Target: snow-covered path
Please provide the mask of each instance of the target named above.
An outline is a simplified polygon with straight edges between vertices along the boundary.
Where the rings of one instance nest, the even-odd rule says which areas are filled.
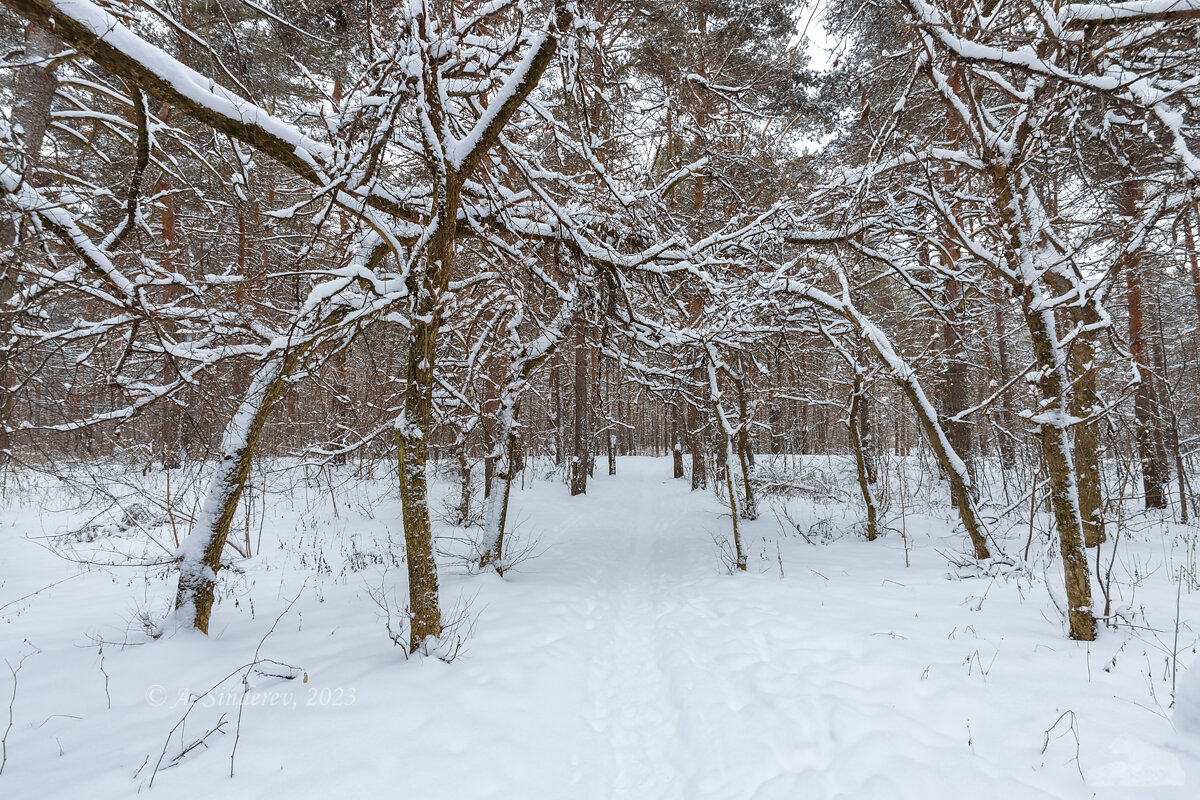
[[[612,749],[611,797],[618,798],[653,796],[667,799],[679,797],[679,776],[672,771],[677,762],[678,709],[671,704],[661,648],[662,625],[667,595],[678,576],[679,563],[674,560],[670,541],[665,535],[672,527],[659,514],[659,521],[640,526],[604,524],[603,516],[594,517],[580,534],[587,538],[586,552],[579,554],[589,566],[590,611],[582,624],[590,639],[587,689],[591,723]],[[649,481],[621,499],[631,519],[646,519],[644,511],[656,503]]]
[[[169,598],[169,581],[132,582],[121,572],[92,571],[8,608],[0,627],[3,656],[32,652],[22,673],[0,796],[73,798],[86,786],[94,798],[124,798],[142,789],[191,693],[202,692],[247,659],[291,599],[300,597],[263,646],[263,655],[304,669],[308,683],[255,674],[247,696],[237,679],[191,712],[183,739],[203,743],[157,777],[149,797],[365,797],[520,798],[524,800],[794,800],[798,798],[1193,798],[1200,736],[1172,729],[1159,655],[1128,634],[1108,634],[1090,647],[1064,640],[1041,588],[1015,582],[947,580],[946,554],[957,541],[936,518],[921,522],[906,570],[903,544],[893,536],[871,544],[850,536],[821,548],[784,536],[771,514],[744,527],[752,567],[749,574],[727,575],[713,538],[725,535],[730,521],[715,498],[669,478],[669,459],[627,458],[615,478],[598,474],[585,497],[570,498],[560,483],[538,481],[513,496],[518,541],[536,538],[539,555],[504,576],[469,576],[446,569],[442,590],[447,608],[464,603],[474,626],[462,655],[450,665],[431,658],[407,660],[388,641],[377,600],[381,588],[402,606],[404,569],[378,566],[374,555],[397,541],[394,507],[348,499],[340,516],[308,521],[283,509],[268,524],[263,550],[217,609],[213,634],[145,643],[130,622],[134,594],[151,604]],[[0,524],[7,573],[0,604],[74,571],[21,536],[21,516]],[[244,708],[234,779],[229,779],[233,719],[244,696],[263,701]],[[106,645],[101,663],[95,638],[139,646]],[[1197,619],[1196,597],[1184,596],[1185,612]]]
[[[593,480],[587,498],[522,497],[521,506],[549,549],[512,581],[536,583],[551,626],[577,630],[567,661],[587,677],[580,708],[595,733],[564,797],[671,798],[932,797],[968,791],[974,798],[1124,796],[1124,788],[1084,786],[1071,749],[1059,743],[1046,751],[1060,757],[1051,765],[1041,753],[1045,733],[1062,711],[1052,696],[1041,698],[1050,706],[1027,715],[1027,734],[1014,735],[1012,716],[996,718],[994,704],[1037,706],[1034,673],[1015,674],[1012,685],[988,685],[1002,650],[991,643],[1012,636],[1011,623],[989,638],[967,601],[986,586],[946,582],[944,557],[929,551],[921,574],[904,573],[900,542],[815,549],[799,548],[802,559],[821,558],[820,571],[798,562],[793,548],[786,566],[800,574],[780,581],[776,551],[760,553],[758,574],[725,575],[713,538],[725,535],[729,520],[713,497],[664,476],[664,460],[622,459],[618,477]],[[1184,774],[1166,752],[1148,775],[1138,765],[1118,774],[1133,784],[1171,782]],[[1022,771],[1010,768],[1011,750],[983,752],[980,739],[990,736],[1035,758]],[[773,518],[745,526],[748,548],[765,541],[764,529],[777,527]],[[1051,630],[1037,648],[1078,649]],[[1065,673],[1084,664],[1064,653],[1059,665]],[[919,624],[922,614],[936,619],[932,631]],[[1158,796],[1170,796],[1171,787],[1157,785]],[[552,713],[569,717],[575,710],[567,706]],[[563,745],[546,741],[547,752]]]

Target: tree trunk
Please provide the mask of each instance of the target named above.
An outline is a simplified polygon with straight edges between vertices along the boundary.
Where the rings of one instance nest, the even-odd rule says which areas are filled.
[[[747,571],[748,559],[741,539],[739,521],[740,514],[732,471],[732,466],[734,457],[731,430],[720,403],[716,361],[710,344],[707,368],[710,398],[710,407],[714,418],[720,459],[725,465],[723,476],[731,517],[736,570]]]
[[[1038,278],[1014,277],[1013,290],[1020,301],[1040,376],[1042,404],[1036,417],[1043,453],[1049,474],[1051,507],[1059,537],[1068,607],[1067,614],[1071,639],[1089,641],[1096,639],[1096,624],[1092,609],[1090,577],[1084,546],[1077,477],[1068,431],[1071,420],[1070,380],[1067,373],[1068,359],[1059,342],[1053,310],[1046,307],[1043,288]],[[1035,238],[1025,229],[1018,211],[1023,198],[1013,186],[1014,179],[1007,164],[995,164],[989,169],[997,208],[1005,238],[1003,253],[1010,276],[1029,275],[1027,248]]]
[[[60,49],[60,43],[51,35],[36,25],[29,23],[26,27],[24,60],[30,63],[20,69],[17,77],[12,112],[12,124],[23,131],[19,159],[13,167],[24,180],[33,181],[35,172],[40,162],[40,154],[58,81],[52,67],[37,62],[47,59]],[[0,468],[7,463],[10,455],[11,441],[9,432],[15,403],[11,393],[16,382],[16,339],[9,335],[15,324],[14,313],[8,303],[17,290],[16,259],[9,262],[8,258],[0,260]],[[0,251],[16,244],[17,229],[8,216],[0,222]]]
[[[430,520],[427,471],[432,420],[436,341],[442,315],[441,298],[449,282],[453,267],[457,214],[459,206],[460,178],[448,175],[440,188],[444,195],[435,199],[435,212],[439,223],[429,241],[424,264],[424,274],[419,277],[406,363],[403,414],[397,425],[395,436],[398,455],[398,477],[402,507],[408,574],[410,630],[409,651],[416,653],[427,639],[440,637],[443,625],[439,602],[438,576]]]
[[[257,370],[237,411],[225,429],[216,468],[208,484],[193,530],[179,549],[180,572],[174,611],[178,619],[203,633],[208,633],[215,596],[215,585],[222,555],[239,502],[251,469],[252,460],[260,435],[274,405],[287,388],[287,379],[311,344],[311,341],[272,357]]]
[[[1002,469],[1009,469],[1016,465],[1016,449],[1013,437],[1016,417],[1012,404],[1011,389],[1002,391],[1000,399],[1000,433],[998,441]],[[1011,378],[1011,374],[1005,318],[1002,304],[1004,300],[999,290],[993,298],[994,306],[993,316],[996,332],[998,367],[998,386],[1004,386]]]
[[[1193,353],[1200,353],[1200,260],[1193,231],[1193,217],[1199,207],[1194,203],[1183,216],[1183,223],[1185,242],[1189,264],[1189,269],[1195,303],[1195,309],[1196,323],[1193,334]],[[1196,358],[1194,366],[1193,375],[1193,388],[1194,396],[1200,397],[1200,358]]]
[[[867,540],[874,541],[878,536],[877,511],[871,487],[874,482],[868,465],[867,450],[869,446],[869,430],[864,434],[862,422],[866,417],[862,414],[865,389],[861,372],[856,369],[853,392],[848,417],[850,437],[855,454],[857,476],[867,515]]]
[[[864,387],[857,394],[858,402],[857,429],[859,444],[863,461],[863,469],[869,487],[875,485],[878,479],[875,450],[869,411],[869,399]]]
[[[970,424],[964,420],[953,419],[970,406],[967,365],[961,333],[955,323],[961,301],[961,291],[957,281],[949,280],[946,285],[947,321],[943,325],[943,345],[946,351],[943,412],[946,418],[945,428],[952,447],[965,464],[973,484],[975,477],[973,446]],[[952,495],[952,507],[958,503]]]
[[[748,559],[741,539],[739,523],[739,512],[731,466],[733,459],[732,441],[723,425],[718,425],[720,438],[726,463],[725,476],[726,487],[731,515],[737,570],[746,572],[748,564]]]
[[[748,433],[749,419],[744,382],[740,378],[735,381],[738,396],[739,418],[739,427],[737,437],[737,453],[743,479],[744,491],[744,502],[741,511],[743,518],[752,520],[757,518],[757,505],[750,476],[753,470],[753,455]]]
[[[561,376],[561,366],[556,362],[551,369],[550,376],[552,399],[552,416],[550,421],[553,429],[556,467],[561,468],[565,461],[565,450],[563,424],[563,410]]]
[[[1052,311],[1039,308],[1040,298],[1027,286],[1022,297],[1037,363],[1042,372],[1043,419],[1039,421],[1039,433],[1049,474],[1051,507],[1059,537],[1068,607],[1067,611],[1071,638],[1086,641],[1095,640],[1096,626],[1092,610],[1090,577],[1083,537],[1083,527],[1073,455],[1067,432],[1069,382],[1067,378],[1064,358],[1057,340]]]
[[[707,478],[703,450],[703,439],[699,413],[693,404],[689,403],[687,414],[688,437],[692,468],[691,487],[692,491],[707,488]]]
[[[504,536],[512,484],[519,458],[519,439],[517,425],[520,407],[519,399],[507,396],[501,407],[499,433],[500,451],[493,474],[484,529],[485,550],[480,557],[480,567],[491,566],[502,575],[507,566],[503,559]]]
[[[1140,382],[1135,391],[1134,405],[1135,431],[1142,474],[1145,509],[1165,508],[1168,504],[1166,487],[1168,470],[1157,435],[1158,405],[1154,373],[1151,369],[1145,327],[1144,289],[1142,281],[1141,256],[1136,252],[1126,252],[1122,258],[1121,268],[1126,280],[1128,316],[1128,330],[1130,351]],[[1123,216],[1132,220],[1136,215],[1141,192],[1139,184],[1128,180],[1122,190],[1121,203]]]
[[[395,435],[398,452],[398,475],[401,498],[409,584],[410,652],[416,652],[428,638],[441,636],[442,620],[439,604],[437,567],[434,555],[428,501],[428,483],[427,472],[429,435],[431,431],[434,351],[439,312],[429,300],[422,298],[414,315],[406,367],[406,382],[403,417]]]
[[[1157,400],[1155,388],[1155,376],[1150,368],[1145,331],[1144,293],[1140,271],[1140,256],[1132,253],[1125,256],[1122,269],[1126,277],[1130,352],[1141,381],[1135,389],[1134,407],[1135,431],[1142,476],[1145,509],[1166,508],[1167,502],[1165,465],[1161,461],[1156,434]]]
[[[575,352],[574,397],[574,429],[570,484],[570,494],[574,496],[586,493],[588,466],[585,461],[590,459],[587,443],[588,375],[588,351],[585,321],[581,319],[577,322]]]
[[[971,541],[976,559],[991,558],[986,543],[985,530],[978,517],[971,488],[971,478],[966,465],[955,451],[938,419],[937,413],[924,391],[915,372],[899,355],[881,330],[864,319],[854,307],[847,302],[840,303],[831,298],[818,300],[839,313],[858,328],[867,343],[889,370],[913,408],[926,439],[950,482],[951,495],[956,501],[959,515]]]
[[[564,305],[549,328],[533,344],[520,346],[512,357],[501,390],[497,415],[499,442],[495,471],[489,481],[492,482],[484,528],[483,548],[480,554],[480,566],[493,566],[501,575],[507,567],[504,557],[504,541],[508,506],[514,477],[521,470],[523,462],[518,424],[522,396],[534,371],[551,356],[579,309],[579,293],[574,300]]]
[[[469,430],[465,425],[458,433],[454,446],[454,451],[459,473],[459,500],[455,510],[455,520],[457,525],[462,526],[470,520],[472,491],[473,490],[471,465],[468,458],[467,447]]]
[[[671,435],[671,445],[673,464],[673,477],[677,479],[683,478],[685,473],[680,429],[682,413],[677,403],[671,405],[672,410]]]
[[[1074,454],[1079,483],[1078,488],[1080,512],[1085,547],[1095,547],[1106,541],[1100,463],[1100,420],[1094,417],[1102,408],[1096,384],[1097,371],[1096,366],[1097,350],[1094,332],[1084,332],[1077,339],[1071,351],[1071,371],[1076,384],[1072,402],[1072,415],[1084,421],[1075,425]],[[1090,305],[1083,314],[1083,321],[1087,324],[1100,322]]]

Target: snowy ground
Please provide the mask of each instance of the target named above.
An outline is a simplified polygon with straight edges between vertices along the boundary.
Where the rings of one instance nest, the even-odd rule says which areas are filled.
[[[89,513],[55,487],[12,489],[0,516],[0,655],[20,671],[0,673],[0,731],[13,698],[0,793],[3,798],[127,798],[140,791],[172,798],[350,797],[539,798],[1052,798],[1195,797],[1200,781],[1200,682],[1195,650],[1200,594],[1176,579],[1196,529],[1158,525],[1127,541],[1114,569],[1120,602],[1136,620],[1088,645],[1067,640],[1039,572],[961,579],[947,559],[963,548],[947,520],[916,504],[906,513],[909,553],[898,534],[870,543],[851,533],[819,546],[786,534],[770,510],[745,528],[753,555],[750,574],[727,575],[717,545],[730,523],[717,499],[669,478],[669,459],[624,458],[617,477],[597,476],[586,497],[570,498],[560,483],[539,480],[514,495],[513,517],[540,554],[504,577],[467,575],[445,558],[442,592],[446,606],[464,608],[464,649],[453,663],[405,657],[388,639],[386,604],[396,629],[406,593],[397,501],[386,479],[323,488],[315,482],[269,497],[262,528],[262,551],[228,576],[209,639],[192,633],[152,641],[139,619],[161,615],[173,590],[165,567],[87,567],[62,558],[155,552],[129,532],[66,546],[52,535],[83,523]],[[795,499],[790,512],[812,536],[852,528],[856,509]],[[1172,678],[1192,696],[1172,710]],[[241,681],[261,642],[262,665]],[[1020,530],[1005,550],[1021,550]]]

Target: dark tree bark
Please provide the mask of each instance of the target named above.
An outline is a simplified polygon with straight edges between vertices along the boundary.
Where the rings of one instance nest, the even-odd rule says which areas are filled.
[[[875,480],[872,475],[873,468],[869,465],[874,461],[868,458],[867,453],[870,446],[870,438],[869,427],[864,433],[863,422],[867,417],[863,412],[866,398],[863,377],[860,371],[856,370],[848,418],[850,439],[855,455],[857,476],[867,515],[866,526],[866,534],[868,541],[874,541],[878,536],[877,510],[871,487]]]
[[[39,165],[44,135],[50,119],[52,102],[58,83],[53,66],[46,61],[62,47],[55,38],[37,25],[30,24],[26,26],[24,60],[29,63],[20,69],[17,77],[12,118],[14,128],[21,128],[19,163],[12,165],[24,180],[35,181],[35,172]],[[16,349],[16,338],[9,335],[15,323],[15,315],[8,303],[16,290],[15,261],[0,258],[0,468],[8,462],[11,445],[9,429],[13,421]],[[16,244],[17,231],[7,215],[0,224],[0,251]]]
[[[1141,468],[1145,508],[1150,509],[1166,508],[1167,504],[1166,488],[1168,469],[1156,436],[1157,429],[1158,405],[1154,374],[1151,368],[1145,328],[1145,300],[1140,255],[1134,251],[1123,255],[1121,269],[1125,276],[1127,295],[1129,348],[1140,382],[1135,391],[1134,405],[1135,431]],[[1135,215],[1140,192],[1136,184],[1127,183],[1123,192],[1123,209],[1129,219]]]
[[[682,413],[677,402],[671,405],[671,445],[673,465],[673,477],[677,479],[683,478],[685,473],[683,455],[683,448],[681,438],[681,419]]]
[[[576,330],[574,386],[574,423],[570,483],[570,494],[574,496],[586,493],[588,473],[588,466],[585,462],[590,460],[587,438],[588,382],[588,366],[589,356],[585,322],[579,319]]]
[[[556,467],[562,467],[565,461],[565,451],[563,423],[562,381],[560,365],[556,362],[551,368],[550,379],[552,399],[551,416],[550,421],[553,431]]]
[[[946,282],[946,320],[943,324],[943,344],[946,354],[942,411],[946,418],[945,427],[952,447],[966,465],[973,482],[975,478],[975,470],[973,452],[973,439],[969,422],[953,418],[970,407],[970,389],[968,379],[968,366],[961,332],[956,324],[962,299],[958,281],[950,280]],[[952,495],[952,506],[956,506],[957,502]]]

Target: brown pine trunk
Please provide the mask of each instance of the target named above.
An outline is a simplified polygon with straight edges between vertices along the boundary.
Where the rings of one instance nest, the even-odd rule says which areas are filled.
[[[588,466],[585,462],[590,459],[587,446],[588,368],[588,351],[585,321],[581,319],[577,323],[575,350],[574,396],[574,428],[570,483],[570,494],[574,496],[586,493]]]
[[[796,448],[801,455],[811,454],[812,450],[810,435],[810,411],[808,403],[803,400],[794,401],[798,410],[799,424],[799,440]],[[807,352],[801,352],[801,368],[795,384],[798,395],[804,396],[804,392],[800,391],[802,382],[809,373],[808,357]]]
[[[599,443],[596,438],[596,428],[599,421],[597,417],[603,408],[601,393],[601,366],[602,362],[600,332],[595,330],[595,343],[589,342],[591,372],[588,379],[593,389],[591,401],[587,408],[586,418],[587,422],[585,441],[588,456],[586,460],[588,478],[594,477],[596,464],[599,456]]]
[[[40,27],[31,24],[26,27],[24,61],[33,63],[20,69],[17,77],[11,121],[24,131],[20,161],[15,167],[24,179],[36,182],[35,175],[58,81],[52,68],[39,62],[51,56],[62,47],[56,39]],[[16,382],[16,341],[8,335],[15,323],[15,315],[7,302],[17,290],[16,263],[0,263],[0,468],[8,462],[11,445],[10,430],[15,403],[11,393]],[[0,222],[0,250],[15,244],[18,232],[8,216]]]
[[[1134,404],[1135,430],[1145,499],[1144,504],[1147,509],[1165,508],[1167,504],[1166,481],[1166,466],[1161,459],[1156,435],[1157,399],[1155,389],[1155,377],[1151,369],[1145,331],[1144,291],[1140,266],[1140,256],[1134,252],[1124,255],[1122,269],[1126,279],[1130,354],[1141,380],[1135,391]]]
[[[772,455],[778,455],[784,453],[784,406],[787,401],[779,397],[781,393],[782,361],[781,355],[777,349],[775,361],[775,367],[770,377],[768,385],[770,389],[768,420],[770,432],[770,445],[769,450]]]
[[[1193,353],[1200,353],[1200,255],[1198,255],[1195,237],[1193,230],[1193,219],[1198,207],[1194,205],[1183,216],[1183,223],[1185,242],[1189,262],[1190,274],[1195,302],[1196,325],[1193,334]],[[1194,366],[1193,375],[1193,388],[1194,396],[1200,397],[1200,358],[1196,358]]]
[[[707,479],[703,451],[703,438],[699,412],[693,405],[689,404],[687,415],[688,439],[692,466],[691,487],[693,491],[707,487]]]
[[[1163,380],[1162,385],[1163,393],[1159,396],[1161,417],[1160,424],[1164,448],[1173,462],[1178,491],[1177,495],[1180,506],[1180,522],[1187,525],[1189,518],[1187,482],[1184,465],[1177,407],[1168,383]],[[1163,320],[1160,306],[1156,302],[1154,315],[1156,332],[1154,351],[1154,360],[1156,372],[1161,375],[1166,375],[1167,361]]]
[[[968,422],[952,419],[970,406],[967,365],[962,337],[955,322],[959,315],[959,306],[961,302],[961,291],[957,280],[948,280],[945,292],[947,304],[946,320],[943,324],[943,343],[946,353],[943,400],[943,413],[946,418],[945,428],[952,447],[965,464],[974,484],[975,472],[971,430]],[[952,496],[952,507],[956,507],[958,501]]]
[[[605,404],[606,414],[606,450],[608,474],[611,476],[616,474],[616,461],[618,446],[618,435],[616,425],[617,418],[624,422],[632,415],[628,414],[628,408],[618,396],[616,403],[616,419],[613,415],[613,396],[615,390],[611,364],[605,369],[603,361],[600,367],[603,371],[606,390],[606,400]]]

